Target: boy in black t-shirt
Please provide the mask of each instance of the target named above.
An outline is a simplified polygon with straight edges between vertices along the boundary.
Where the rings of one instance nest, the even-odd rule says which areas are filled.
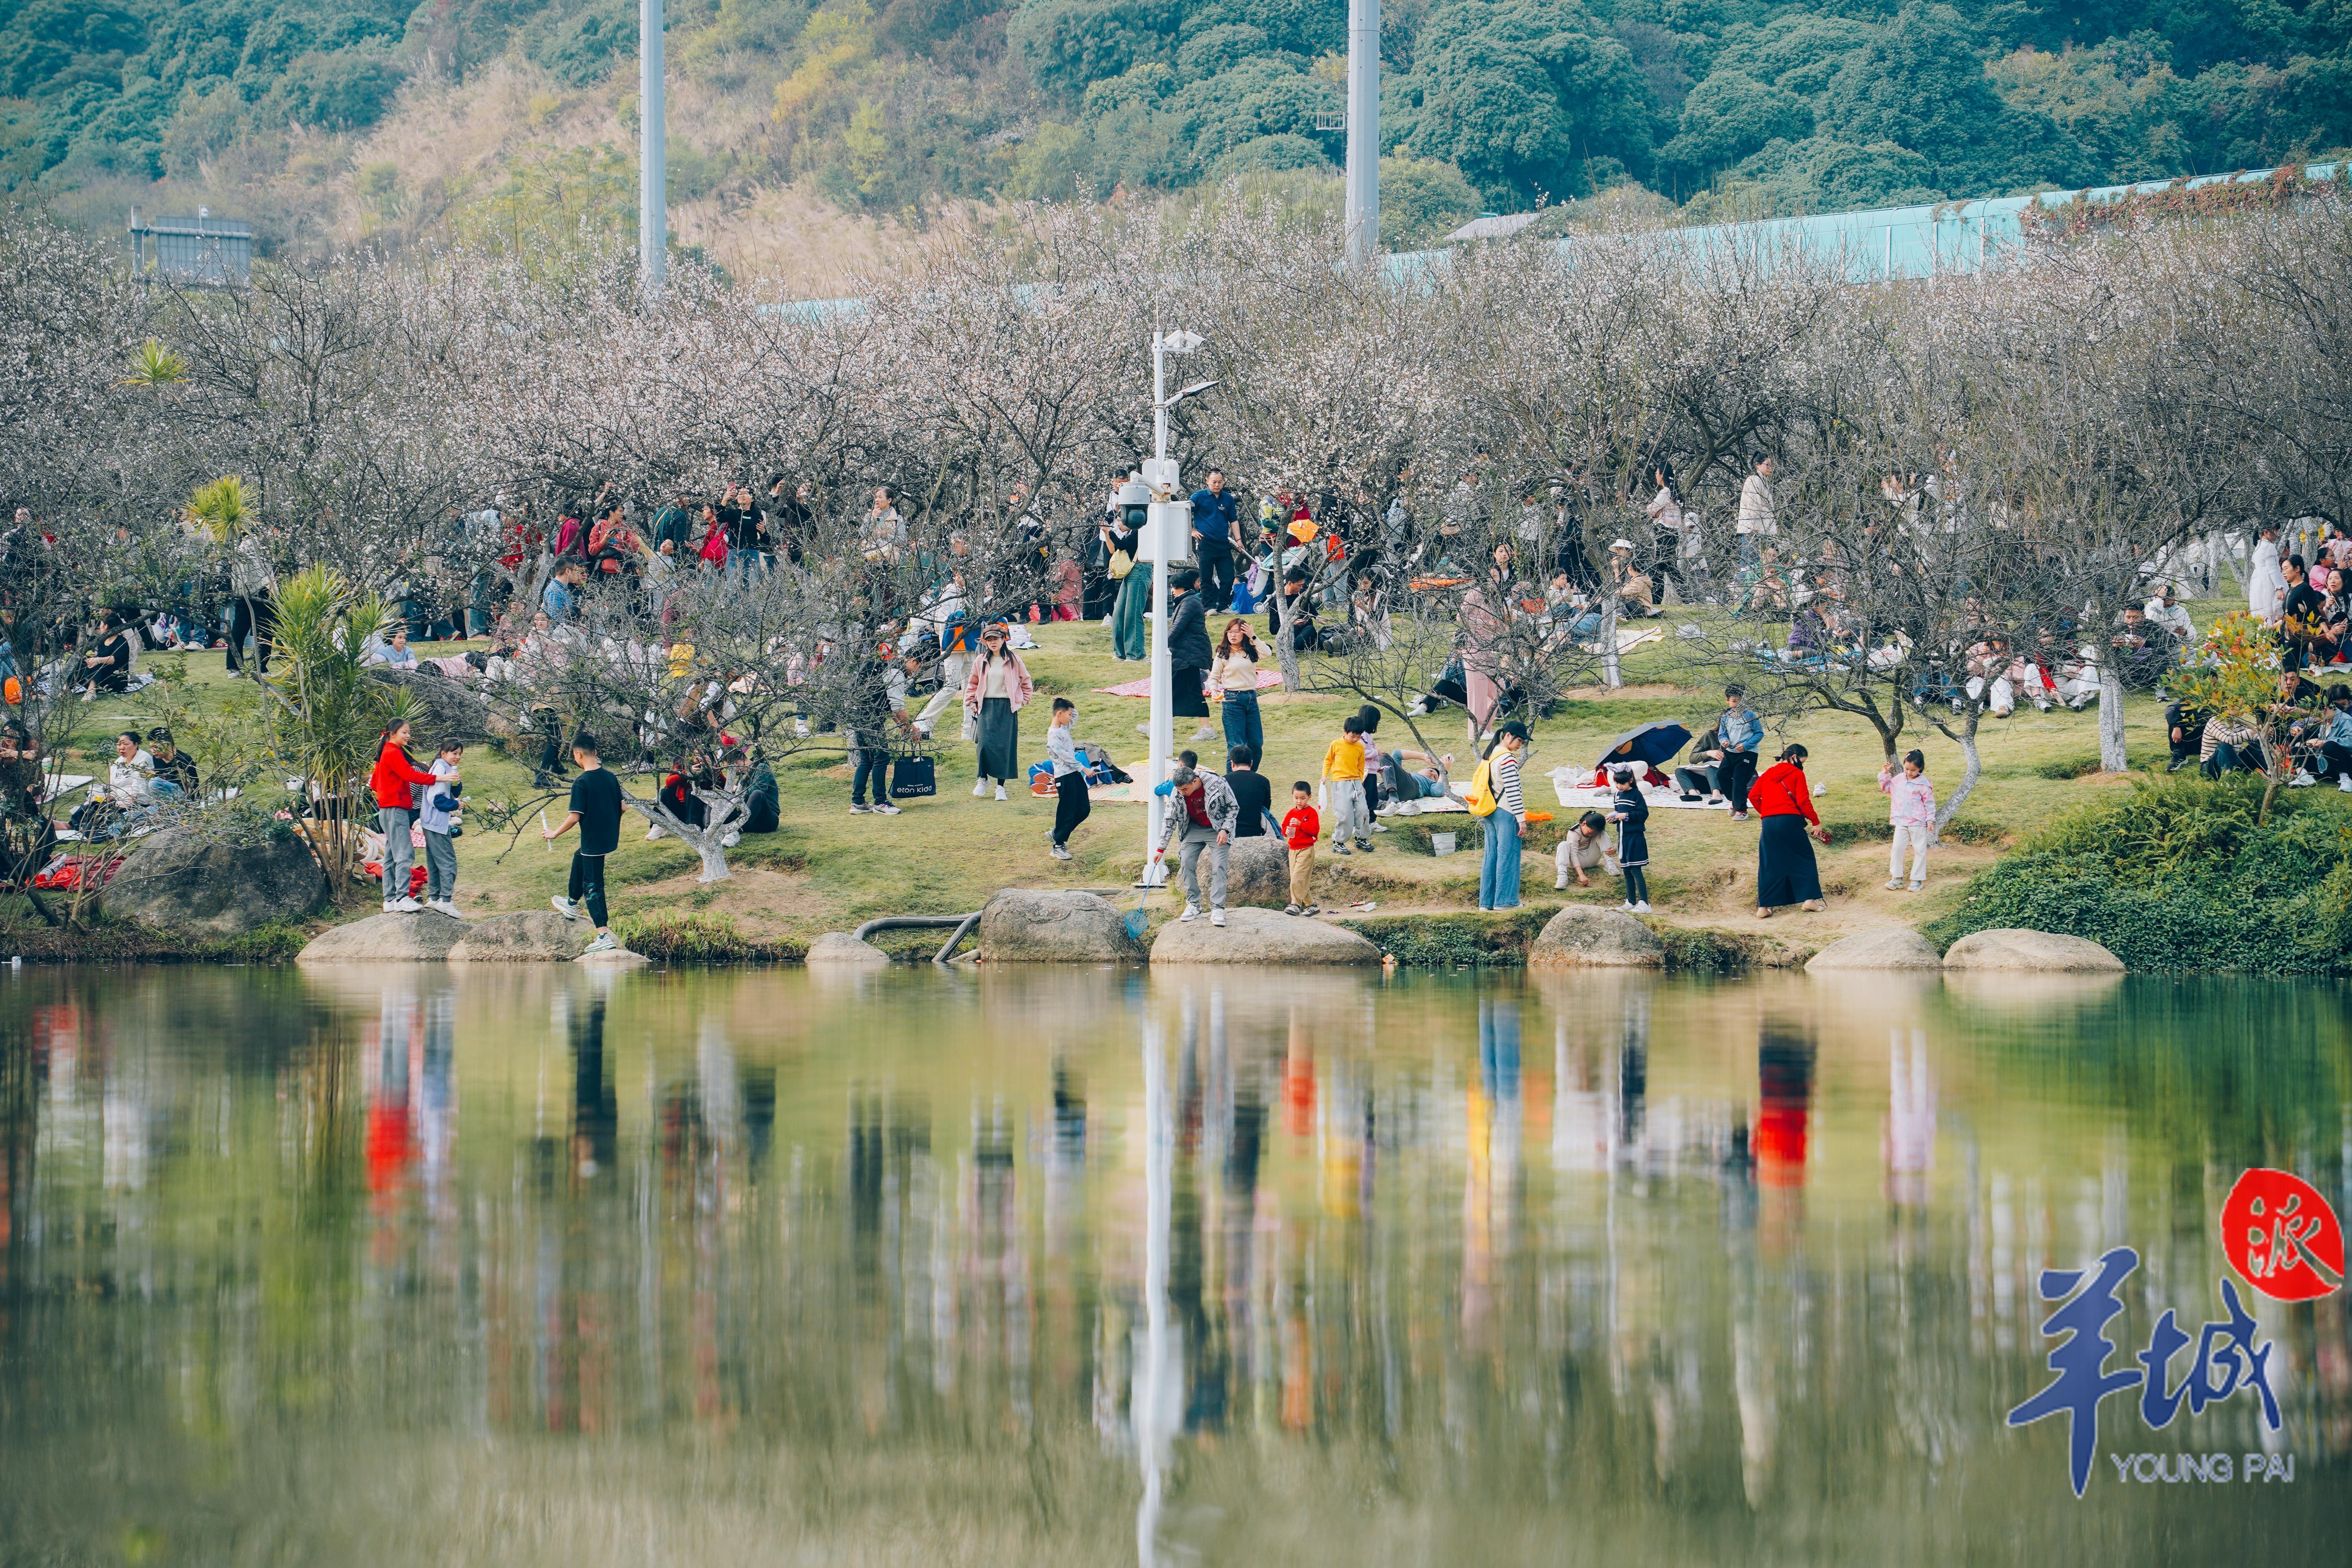
[[[551,898],[551,906],[568,921],[578,919],[578,905],[583,898],[598,935],[584,951],[591,952],[617,951],[619,945],[609,931],[604,890],[604,858],[616,849],[625,801],[617,778],[601,766],[596,738],[583,731],[575,737],[572,753],[581,772],[572,785],[569,813],[562,823],[543,832],[549,841],[579,825],[582,843],[572,860],[568,895]]]
[[[1255,749],[1245,744],[1230,749],[1225,781],[1235,796],[1240,810],[1234,836],[1237,838],[1273,835],[1279,837],[1279,826],[1271,814],[1272,795],[1269,782],[1255,771],[1257,758]]]

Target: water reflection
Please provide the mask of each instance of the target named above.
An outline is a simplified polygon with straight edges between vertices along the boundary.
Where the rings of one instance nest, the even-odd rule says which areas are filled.
[[[798,974],[587,976],[415,970],[362,975],[32,973],[0,989],[0,1539],[37,1557],[110,1556],[142,1530],[193,1561],[265,1537],[304,1562],[442,1557],[635,1563],[650,1529],[674,1555],[1021,1562],[1418,1561],[1466,1543],[1502,1562],[1999,1555],[2266,1553],[2315,1560],[2352,1453],[2352,1349],[2342,1297],[2294,1309],[2258,1304],[2299,1480],[2268,1493],[2068,1492],[2057,1435],[2005,1431],[2000,1415],[2042,1380],[2036,1274],[2126,1240],[2143,1252],[2126,1340],[2165,1307],[2212,1309],[2218,1197],[2247,1163],[2292,1164],[2343,1200],[2352,1140],[2345,994],[2126,983],[2027,1012],[1938,987],[1315,975],[885,975],[837,993]],[[2152,1436],[2118,1406],[2108,1448],[2261,1449],[2247,1414],[2228,1405]]]

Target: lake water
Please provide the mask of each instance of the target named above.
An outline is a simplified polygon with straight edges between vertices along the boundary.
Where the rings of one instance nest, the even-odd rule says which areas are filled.
[[[2248,1393],[2151,1432],[2131,1391],[2106,1401],[2086,1496],[2073,1496],[2063,1417],[2012,1431],[2003,1415],[2049,1382],[2038,1272],[2136,1247],[2109,1367],[2128,1367],[2167,1305],[2189,1329],[2222,1315],[2220,1204],[2247,1165],[2294,1169],[2345,1210],[2352,1142],[2352,992],[2319,983],[2155,982],[1961,992],[1899,978],[1659,979],[898,971],[835,982],[797,971],[588,976],[566,968],[504,971],[0,970],[0,1563],[2343,1563],[2352,1541],[2352,1343],[2344,1292],[2295,1307],[2251,1297],[2284,1429],[2268,1434]],[[2119,1480],[2112,1455],[2232,1455],[2231,1482]]]

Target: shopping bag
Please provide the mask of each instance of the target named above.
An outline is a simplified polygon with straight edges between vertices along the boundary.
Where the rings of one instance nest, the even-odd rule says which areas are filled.
[[[937,794],[935,760],[919,752],[897,756],[891,763],[889,794],[892,799],[928,797]]]

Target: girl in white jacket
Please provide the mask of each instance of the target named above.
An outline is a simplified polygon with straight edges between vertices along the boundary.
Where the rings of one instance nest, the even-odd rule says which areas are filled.
[[[1880,790],[1890,797],[1890,823],[1893,829],[1888,890],[1903,889],[1903,860],[1907,842],[1911,852],[1910,890],[1919,890],[1925,883],[1928,845],[1935,834],[1936,801],[1932,784],[1926,775],[1924,752],[1916,749],[1905,753],[1899,773],[1892,767],[1882,767],[1878,781]]]

